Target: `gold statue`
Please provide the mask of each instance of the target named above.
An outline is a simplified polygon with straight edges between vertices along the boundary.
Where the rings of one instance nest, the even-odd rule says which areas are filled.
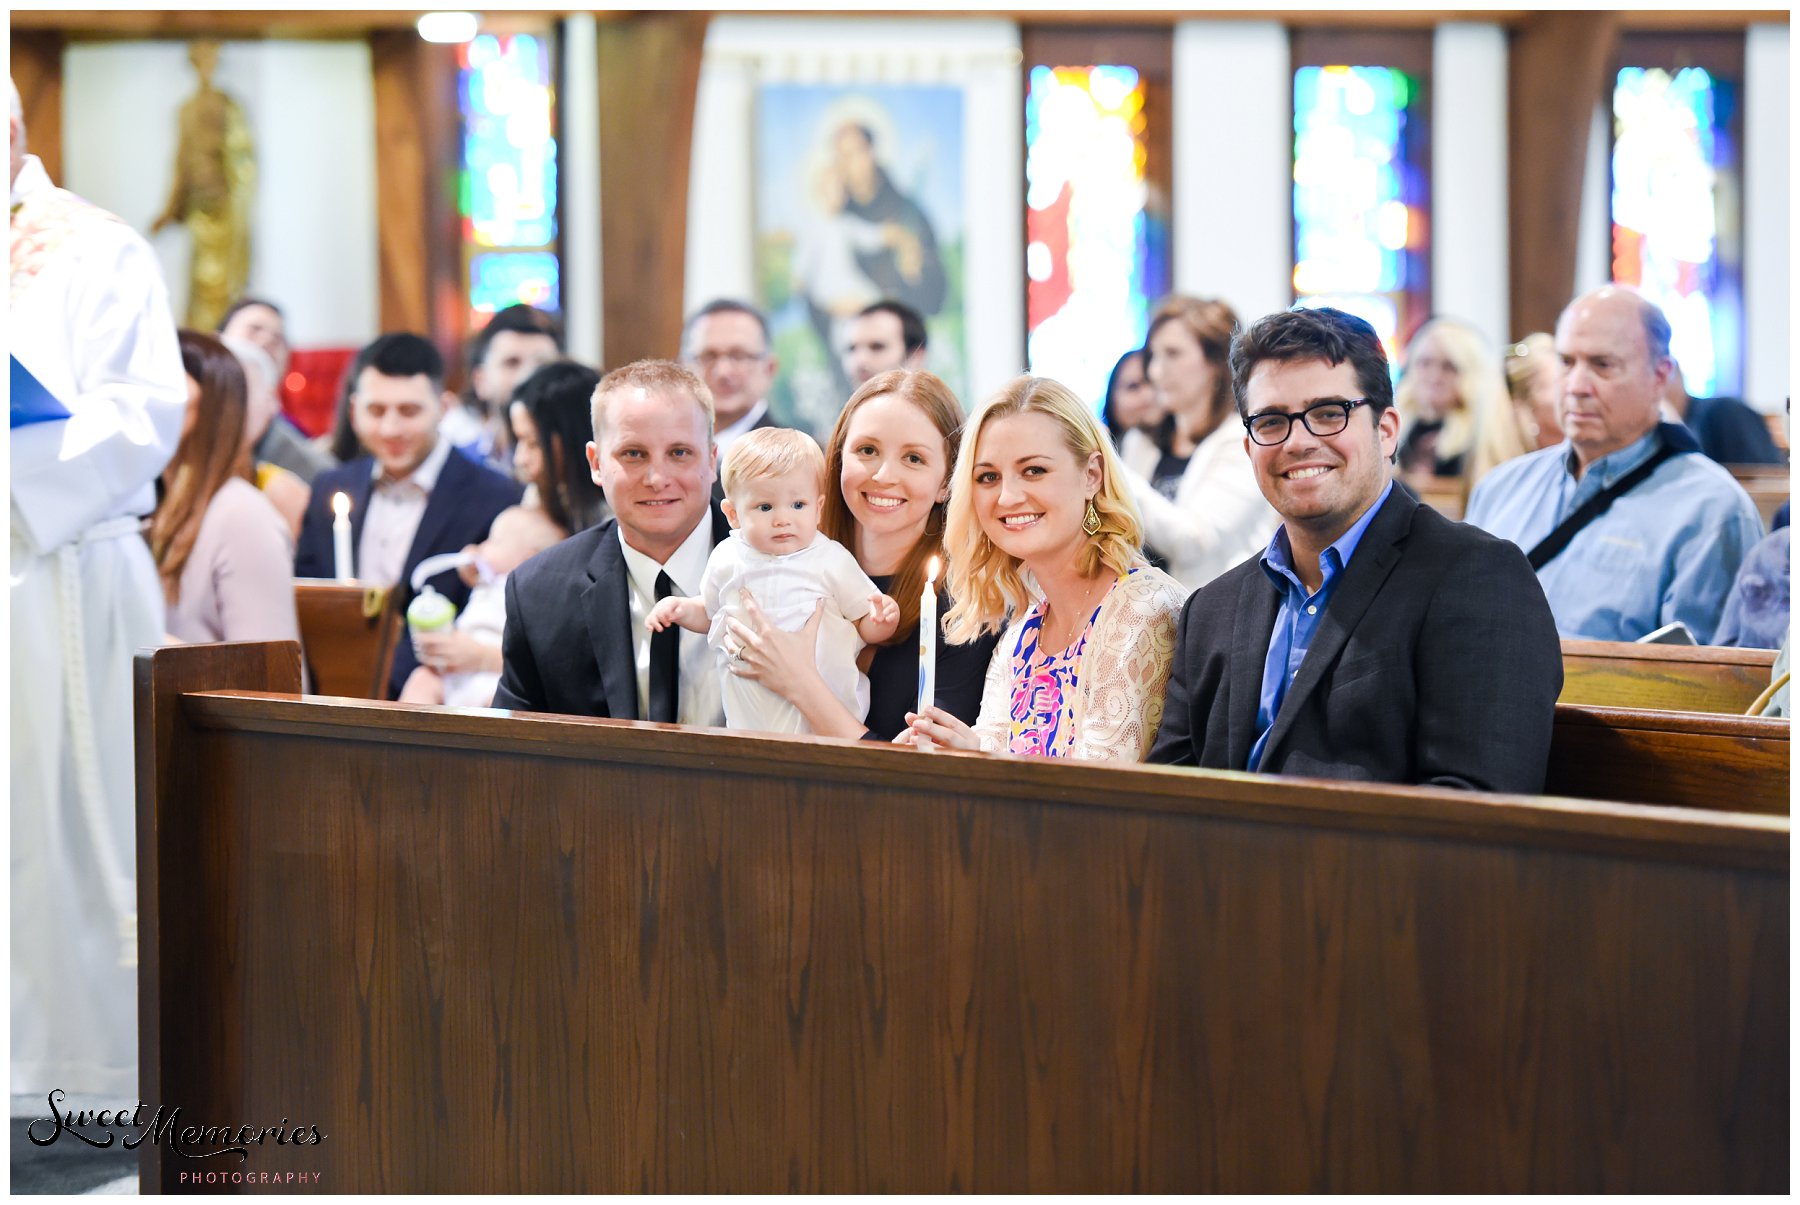
[[[186,224],[193,238],[186,326],[201,331],[215,330],[229,305],[244,292],[249,277],[251,208],[255,182],[254,151],[246,118],[237,102],[213,86],[212,77],[218,65],[219,45],[213,40],[190,42],[189,57],[199,77],[199,90],[181,106],[173,187],[166,207],[150,226],[153,234],[174,221]]]

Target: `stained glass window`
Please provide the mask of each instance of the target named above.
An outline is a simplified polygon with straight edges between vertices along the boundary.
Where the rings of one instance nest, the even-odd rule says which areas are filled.
[[[462,112],[463,148],[458,197],[470,306],[476,327],[498,309],[520,302],[551,311],[560,310],[560,276],[556,245],[557,149],[553,124],[554,102],[548,44],[544,38],[526,33],[501,34],[485,33],[458,47],[460,104]]]
[[[1307,66],[1296,71],[1294,89],[1295,144],[1294,148],[1295,296],[1299,304],[1336,307],[1369,320],[1384,342],[1391,364],[1397,364],[1401,343],[1423,319],[1427,237],[1424,178],[1408,155],[1417,137],[1414,107],[1419,91],[1416,80],[1396,68],[1363,66]]]
[[[1167,224],[1148,209],[1145,87],[1136,68],[1104,65],[1081,67],[1034,67],[1026,100],[1027,188],[1027,354],[1031,372],[1059,380],[1083,397],[1100,401],[1116,358],[1144,341],[1149,303],[1168,289]]]
[[[1729,84],[1697,66],[1675,71],[1631,67],[1618,72],[1613,99],[1615,137],[1612,160],[1613,280],[1632,286],[1662,308],[1672,327],[1671,351],[1682,368],[1688,390],[1694,397],[1739,392],[1741,375],[1741,307],[1733,274],[1721,254],[1723,228],[1732,225],[1721,197],[1731,183],[1736,159],[1727,119],[1735,97]]]

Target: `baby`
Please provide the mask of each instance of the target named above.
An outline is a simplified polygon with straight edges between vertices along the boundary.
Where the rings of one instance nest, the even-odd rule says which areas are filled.
[[[467,707],[490,707],[500,676],[500,649],[505,618],[504,592],[506,575],[533,555],[561,541],[565,533],[538,508],[513,505],[495,518],[486,541],[473,547],[472,565],[477,583],[455,623],[456,630],[493,650],[483,658],[492,668],[440,673],[425,663],[429,643],[435,634],[425,635],[414,642],[423,663],[408,676],[399,701]],[[467,560],[469,549],[462,554],[451,554],[446,560]]]
[[[731,447],[723,464],[724,512],[733,528],[731,536],[713,549],[704,574],[701,597],[668,597],[657,604],[645,622],[653,632],[672,625],[707,634],[722,673],[722,696],[728,728],[802,734],[811,731],[796,707],[764,686],[732,673],[727,639],[729,619],[745,619],[739,593],[746,590],[773,624],[788,632],[804,627],[821,599],[825,600],[815,654],[821,676],[846,709],[861,720],[869,706],[868,680],[855,663],[863,646],[890,638],[898,627],[899,609],[894,600],[880,593],[849,551],[836,541],[818,534],[827,466],[819,445],[805,432],[767,427],[741,436]]]

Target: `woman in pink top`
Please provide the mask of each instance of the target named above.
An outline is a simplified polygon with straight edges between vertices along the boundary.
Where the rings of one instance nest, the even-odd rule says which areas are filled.
[[[151,522],[150,541],[168,603],[168,633],[184,642],[299,640],[294,594],[292,534],[277,510],[253,484],[247,428],[245,375],[237,360],[216,338],[182,329],[178,339],[188,379],[189,403],[180,444],[161,477],[161,500]]]

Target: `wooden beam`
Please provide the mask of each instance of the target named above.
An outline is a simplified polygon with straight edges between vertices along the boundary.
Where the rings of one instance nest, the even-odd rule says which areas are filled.
[[[12,80],[19,92],[27,130],[28,150],[41,160],[52,181],[62,183],[62,57],[66,39],[57,32],[14,29],[11,36],[9,66]]]
[[[456,153],[455,61],[450,48],[421,41],[412,30],[381,30],[370,34],[376,124],[380,323],[383,332],[406,330],[429,336],[452,365],[458,363],[464,308],[459,288],[460,237],[454,212],[454,157]]]
[[[605,369],[648,357],[671,357],[677,354],[681,330],[691,141],[707,14],[686,12],[641,13],[602,24],[598,31],[604,344]]]
[[[237,39],[337,37],[358,39],[378,29],[415,29],[420,10],[351,10],[343,11],[275,11],[165,10],[139,11],[95,10],[56,10],[14,11],[11,15],[12,30],[55,30],[74,36],[117,38],[187,38],[204,35]]]
[[[1508,71],[1508,130],[1511,329],[1514,335],[1552,328],[1575,286],[1582,184],[1594,109],[1607,93],[1606,80],[1622,15],[1608,12],[1545,11],[1536,14],[1513,34]]]
[[[71,10],[15,10],[11,15],[12,30],[53,30],[75,37],[133,38],[213,36],[239,38],[359,38],[379,29],[413,29],[421,10],[167,11]],[[1067,26],[1101,25],[1164,28],[1186,21],[1270,21],[1296,27],[1321,24],[1343,27],[1429,29],[1446,22],[1478,22],[1525,29],[1538,14],[1532,10],[1213,10],[1209,11],[1090,9],[1068,10],[969,10],[954,14],[935,12],[875,14],[880,16],[942,20],[951,15]],[[1735,31],[1756,24],[1787,23],[1786,10],[1645,10],[1616,13],[1626,30]],[[869,16],[870,9],[844,10],[767,11],[761,15],[830,18]],[[497,19],[520,17],[554,21],[577,10],[506,10],[488,14]],[[635,19],[630,12],[595,12],[601,24]]]

